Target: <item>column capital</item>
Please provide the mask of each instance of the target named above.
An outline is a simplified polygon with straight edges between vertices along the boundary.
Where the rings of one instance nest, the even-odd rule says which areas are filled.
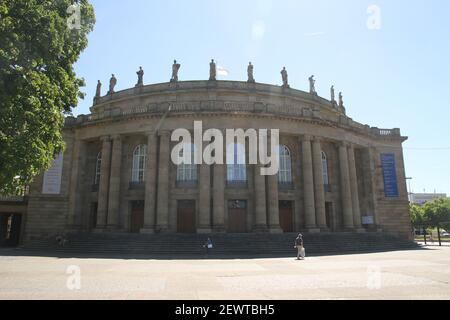
[[[160,130],[159,132],[158,130],[158,135],[161,137],[169,137],[171,135],[171,131],[169,130]]]
[[[123,137],[121,137],[123,136],[119,134],[115,134],[111,136],[110,139],[116,141],[121,141]]]
[[[318,143],[319,143],[323,142],[324,138],[320,136],[314,136],[313,138],[313,142]]]
[[[104,142],[108,142],[111,141],[111,137],[109,135],[105,135],[100,137],[100,141]]]
[[[157,136],[157,133],[159,133],[155,130],[150,130],[143,133],[148,137],[151,136]]]
[[[345,148],[349,147],[349,142],[345,141],[341,141],[339,144],[339,147],[345,147]]]
[[[306,135],[301,135],[299,138],[300,141],[303,142],[307,142],[312,140],[314,138],[310,135],[304,134]]]

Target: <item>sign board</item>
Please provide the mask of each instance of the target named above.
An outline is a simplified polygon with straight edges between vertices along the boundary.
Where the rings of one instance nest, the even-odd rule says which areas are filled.
[[[396,163],[394,154],[381,154],[381,161],[384,183],[385,197],[390,198],[399,198],[398,184],[396,170]]]
[[[372,216],[362,216],[362,224],[365,225],[373,225],[374,223],[374,217]]]
[[[63,161],[63,156],[61,153],[54,161],[50,169],[44,173],[43,181],[42,194],[47,194],[56,195],[60,194],[61,190],[62,173]]]

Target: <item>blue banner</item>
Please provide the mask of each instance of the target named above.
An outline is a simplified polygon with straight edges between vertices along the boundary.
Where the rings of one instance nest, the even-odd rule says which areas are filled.
[[[383,174],[384,181],[384,185],[385,197],[390,198],[399,198],[398,184],[396,170],[396,163],[394,154],[381,154],[381,162]]]

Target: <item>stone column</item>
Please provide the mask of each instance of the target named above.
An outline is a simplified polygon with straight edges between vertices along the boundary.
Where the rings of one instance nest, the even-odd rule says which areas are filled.
[[[168,229],[169,211],[169,179],[170,157],[170,131],[163,131],[160,133],[159,152],[158,184],[157,187],[157,229],[165,233]]]
[[[216,232],[225,232],[225,170],[225,164],[214,164],[213,173],[213,230]]]
[[[113,141],[111,163],[111,171],[109,185],[109,201],[108,210],[107,225],[108,229],[119,229],[120,198],[121,195],[120,190],[121,167],[122,163],[122,140],[120,135],[113,136]]]
[[[73,148],[72,164],[72,168],[70,184],[69,208],[68,227],[70,228],[77,229],[81,227],[82,221],[82,196],[85,190],[83,190],[83,171],[85,170],[86,148],[86,142],[82,140],[76,139]]]
[[[210,213],[211,209],[211,166],[204,163],[200,167],[199,190],[199,223],[197,233],[211,233],[211,217]]]
[[[105,228],[107,223],[107,218],[109,186],[110,168],[111,158],[111,141],[109,136],[105,136],[101,138],[102,143],[103,143],[102,147],[100,177],[98,196],[97,222],[96,229],[101,230]]]
[[[361,217],[360,208],[359,196],[358,191],[358,185],[356,167],[355,154],[355,150],[353,146],[354,145],[350,145],[348,149],[349,171],[350,185],[352,200],[353,223],[355,228],[359,231],[362,231]]]
[[[340,174],[340,180],[342,205],[343,217],[343,225],[345,229],[353,229],[354,226],[353,221],[353,217],[352,202],[350,180],[349,167],[347,147],[347,143],[341,143],[339,147],[339,152]]]
[[[254,195],[255,211],[255,221],[254,232],[267,232],[267,219],[266,196],[266,180],[265,176],[261,175],[260,172],[262,166],[258,164],[259,165],[254,165],[254,189],[255,197]]]
[[[302,161],[303,181],[304,199],[305,221],[305,227],[313,232],[317,231],[315,211],[314,185],[313,172],[312,158],[311,145],[311,136],[305,135],[301,138],[302,144]]]
[[[315,209],[316,213],[316,222],[318,227],[322,230],[327,230],[325,206],[325,195],[323,179],[322,151],[321,146],[321,138],[315,138],[312,145],[313,160],[314,180]]]
[[[267,203],[268,221],[269,233],[282,233],[283,231],[280,226],[279,207],[279,190],[278,175],[276,174],[267,176]],[[267,146],[272,146],[271,138],[270,134],[267,139]],[[268,147],[269,151],[272,147]],[[279,148],[279,146],[276,147]]]
[[[149,132],[147,139],[147,153],[145,179],[145,196],[144,219],[144,228],[140,230],[140,233],[154,233],[155,224],[156,216],[156,199],[157,187],[156,183],[157,179],[157,164],[158,138],[156,132]]]

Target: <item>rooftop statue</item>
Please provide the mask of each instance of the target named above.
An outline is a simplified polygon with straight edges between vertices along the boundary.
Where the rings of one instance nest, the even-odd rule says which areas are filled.
[[[334,85],[332,85],[330,89],[331,98],[331,102],[335,102],[335,92]]]
[[[99,79],[97,84],[95,97],[98,98],[101,96],[101,87],[102,85]]]
[[[117,79],[116,79],[114,74],[112,74],[112,78],[111,76],[110,82],[108,94],[113,94],[115,92],[114,89],[117,83]]]
[[[339,92],[339,107],[342,107],[340,108],[344,107],[343,97],[342,92]]]
[[[253,73],[254,67],[251,62],[249,62],[248,69],[247,68],[248,78],[248,82],[251,83],[255,83],[255,81]]]
[[[209,80],[212,81],[216,81],[216,62],[215,64],[214,59],[212,59],[210,65],[210,76]]]
[[[141,86],[143,86],[143,80],[144,72],[141,66],[139,70],[139,71],[136,72],[137,76],[138,74],[138,81],[136,85],[136,87]]]
[[[310,89],[310,93],[313,94],[317,94],[316,90],[315,85],[314,75],[313,74],[310,78],[309,76]]]
[[[177,82],[178,80],[178,73],[181,66],[175,59],[172,68],[172,76],[170,82]]]
[[[290,87],[288,83],[288,75],[287,71],[285,67],[283,67],[283,70],[281,72],[283,84],[282,86],[285,88],[289,88]]]

